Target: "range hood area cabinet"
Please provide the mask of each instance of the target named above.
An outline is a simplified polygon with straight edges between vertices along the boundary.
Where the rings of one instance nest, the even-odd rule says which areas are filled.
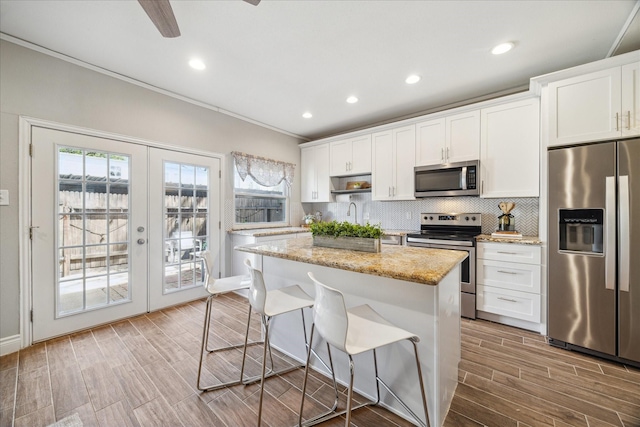
[[[330,176],[334,177],[339,176],[350,176],[370,174],[372,166],[371,163],[372,156],[371,151],[371,134],[366,134],[355,137],[337,141],[330,142]]]
[[[548,87],[549,99],[549,146],[558,146],[584,142],[640,136],[640,61],[549,83]]]
[[[305,203],[326,202],[331,202],[331,182],[329,174],[329,144],[318,145],[301,148],[301,202]]]
[[[539,197],[539,155],[540,103],[539,98],[531,98],[482,109],[481,114],[480,180],[481,190],[481,197],[488,198],[521,197]]]
[[[416,123],[416,146],[415,165],[420,166],[478,160],[480,153],[480,109]]]
[[[396,128],[372,134],[372,200],[414,200],[414,176],[416,129],[415,124]]]

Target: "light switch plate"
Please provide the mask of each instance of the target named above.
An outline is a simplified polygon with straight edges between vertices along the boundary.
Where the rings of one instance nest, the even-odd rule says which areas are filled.
[[[3,189],[1,190],[0,191],[0,206],[8,206],[9,204],[9,191],[4,189]]]

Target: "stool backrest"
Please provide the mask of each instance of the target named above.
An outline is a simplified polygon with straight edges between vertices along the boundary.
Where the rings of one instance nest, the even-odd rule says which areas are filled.
[[[206,288],[209,284],[210,278],[212,277],[212,273],[211,268],[213,267],[214,263],[213,257],[210,251],[207,250],[200,252],[200,256],[204,264],[204,268],[203,275],[204,273],[203,281]]]
[[[340,291],[329,287],[316,279],[313,273],[309,272],[308,275],[315,284],[315,299],[313,309],[313,318],[315,327],[321,335],[327,342],[341,351],[345,352],[346,341],[348,325],[348,317],[343,295]]]
[[[248,298],[250,303],[254,310],[255,310],[261,314],[264,314],[266,299],[266,295],[267,293],[262,272],[252,266],[249,259],[245,259],[244,263],[247,267],[250,275],[251,280]]]

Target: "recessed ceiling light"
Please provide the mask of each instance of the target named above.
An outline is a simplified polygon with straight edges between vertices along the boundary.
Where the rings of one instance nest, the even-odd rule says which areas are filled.
[[[347,104],[348,103],[352,103],[350,104],[356,103],[358,102],[358,98],[354,96],[351,96],[346,99]]]
[[[302,114],[302,117],[308,119],[313,117],[311,113],[310,112],[306,112]]]
[[[206,65],[199,59],[194,58],[189,61],[189,65],[193,68],[197,70],[204,70],[206,67]]]
[[[407,77],[405,81],[408,84],[414,84],[420,81],[421,77],[417,75],[411,75]]]
[[[498,45],[494,47],[491,51],[492,54],[497,55],[505,53],[509,51],[514,47],[514,43],[510,42],[506,42],[508,43],[503,43]]]

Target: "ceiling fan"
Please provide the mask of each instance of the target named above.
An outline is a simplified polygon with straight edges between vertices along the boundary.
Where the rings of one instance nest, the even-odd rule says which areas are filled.
[[[140,4],[163,37],[170,38],[174,38],[180,36],[180,31],[172,9],[169,0],[137,0]],[[242,0],[255,6],[259,4],[261,0]]]

